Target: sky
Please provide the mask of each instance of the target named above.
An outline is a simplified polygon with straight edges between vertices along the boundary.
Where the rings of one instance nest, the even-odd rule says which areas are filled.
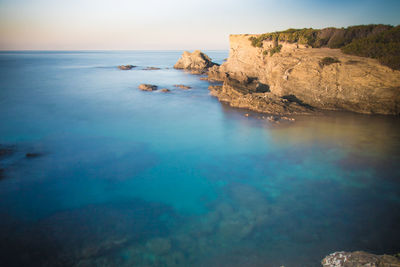
[[[216,50],[229,48],[228,34],[251,33],[262,33],[293,28],[305,28],[343,27],[362,24],[383,24],[400,25],[400,0],[242,0],[138,0],[0,0],[0,50],[172,50],[193,49]]]

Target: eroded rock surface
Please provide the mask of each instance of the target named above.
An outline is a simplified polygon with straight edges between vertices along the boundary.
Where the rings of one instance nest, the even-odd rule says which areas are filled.
[[[183,53],[181,57],[174,66],[175,69],[183,69],[188,70],[195,74],[201,74],[207,72],[208,69],[218,64],[212,62],[210,58],[205,54],[198,50],[195,50],[195,51],[191,53],[187,51],[183,52]]]
[[[321,263],[323,267],[400,267],[400,260],[394,256],[386,255],[376,255],[368,253],[361,251],[354,252],[336,252],[329,255],[323,259]]]

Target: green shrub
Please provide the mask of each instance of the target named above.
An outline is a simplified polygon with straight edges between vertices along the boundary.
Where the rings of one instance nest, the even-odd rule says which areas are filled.
[[[380,33],[363,38],[355,40],[345,46],[341,49],[344,53],[354,55],[365,57],[374,58],[378,60],[382,64],[390,67],[394,69],[400,70],[400,26],[397,26],[386,31],[380,32]]]
[[[336,63],[340,63],[340,61],[336,58],[328,57],[324,57],[319,63],[320,66],[322,67],[330,65]]]
[[[269,49],[270,56],[272,56],[276,53],[279,53],[281,51],[282,45],[278,45],[273,48]]]

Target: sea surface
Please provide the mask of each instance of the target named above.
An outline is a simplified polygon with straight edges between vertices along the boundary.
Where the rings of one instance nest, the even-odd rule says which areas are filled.
[[[349,113],[329,112],[324,115],[295,117],[295,122],[272,123],[264,116],[244,110],[230,108],[208,94],[208,82],[195,75],[171,68],[183,51],[70,51],[26,52],[0,52],[0,150],[0,258],[1,266],[309,266],[320,266],[320,260],[331,252],[361,250],[381,254],[400,253],[400,119],[395,117],[360,115]],[[143,82],[170,89],[170,93],[141,91],[137,88]],[[228,56],[228,51],[205,51],[213,60],[220,63]],[[122,64],[132,64],[138,67],[125,71],[116,68]],[[192,86],[190,90],[175,88],[174,83]],[[160,70],[143,70],[147,67],[156,67]]]

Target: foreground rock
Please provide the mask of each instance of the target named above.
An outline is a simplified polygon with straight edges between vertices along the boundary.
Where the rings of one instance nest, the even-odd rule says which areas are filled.
[[[131,70],[131,69],[136,67],[137,66],[129,65],[121,65],[117,67],[121,70]]]
[[[394,256],[386,255],[376,255],[360,251],[355,252],[336,252],[329,255],[323,259],[321,263],[322,263],[323,267],[400,267],[400,260]]]
[[[259,100],[261,97],[266,98],[270,95],[274,95],[273,99],[291,97],[315,109],[334,110],[346,110],[369,114],[387,114],[400,115],[400,71],[381,65],[376,59],[367,58],[344,54],[339,49],[321,48],[311,48],[305,45],[283,42],[279,42],[279,51],[272,55],[266,52],[276,47],[276,42],[266,40],[261,47],[253,47],[249,38],[259,35],[230,35],[230,54],[228,60],[219,67],[215,66],[208,69],[208,79],[213,80],[227,81],[232,80],[239,82],[245,88],[252,80],[269,86],[269,93],[261,95],[248,89],[248,93],[236,94],[230,91],[231,87],[224,85],[224,89],[218,93],[214,93],[217,97],[231,103],[231,106],[244,107],[263,112],[275,111]],[[282,109],[291,112],[292,108]]]
[[[191,71],[194,74],[199,74],[206,73],[208,70],[210,68],[219,64],[212,62],[210,58],[205,54],[198,50],[195,51],[191,53],[187,51],[183,52],[182,56],[181,57],[174,66],[175,69],[183,69]]]
[[[138,88],[143,91],[154,91],[158,89],[159,88],[155,85],[147,84],[140,84]]]

